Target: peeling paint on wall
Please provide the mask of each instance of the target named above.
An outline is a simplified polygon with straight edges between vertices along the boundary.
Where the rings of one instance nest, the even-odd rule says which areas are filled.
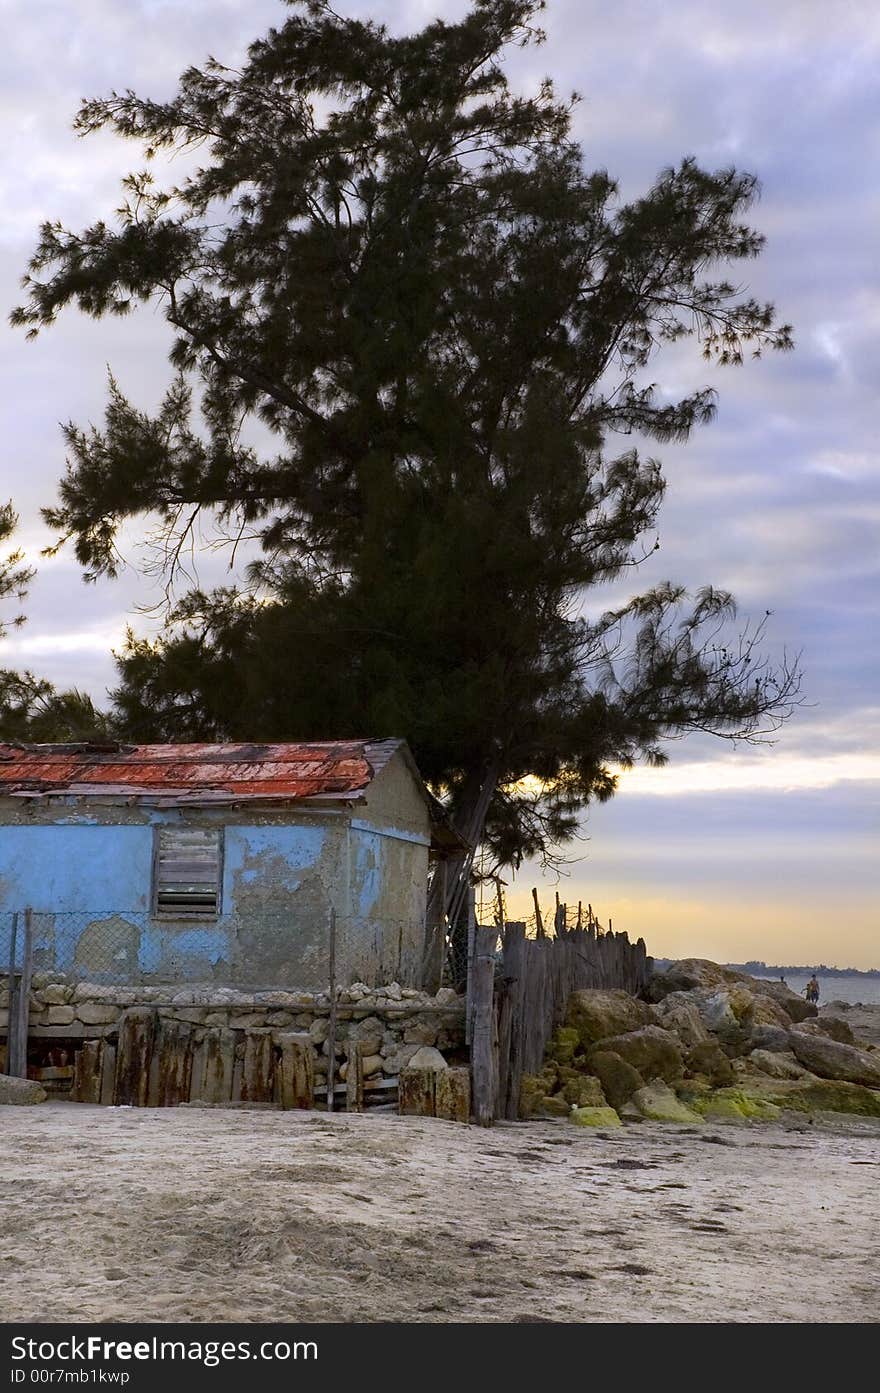
[[[415,984],[422,945],[430,831],[428,809],[407,767],[392,760],[371,786],[368,801],[357,806],[357,827],[351,827],[352,809],[165,807],[91,800],[86,808],[72,796],[23,804],[0,798],[0,917],[30,906],[35,912],[35,964],[100,980],[207,981],[321,988],[327,985],[330,913],[337,913],[337,980]],[[154,829],[164,825],[223,828],[223,878],[219,916],[202,920],[157,918],[152,911]]]

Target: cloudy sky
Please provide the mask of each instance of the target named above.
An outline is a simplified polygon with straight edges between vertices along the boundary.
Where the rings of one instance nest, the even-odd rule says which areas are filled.
[[[875,0],[677,0],[549,0],[546,46],[514,55],[511,78],[526,86],[551,73],[560,91],[583,94],[575,124],[589,165],[609,168],[627,198],[644,190],[658,170],[690,152],[709,167],[734,163],[759,175],[764,191],[753,220],[768,237],[767,251],[741,273],[758,298],[772,298],[796,330],[797,352],[724,372],[682,353],[656,363],[657,381],[676,391],[709,381],[720,392],[718,419],[684,446],[664,450],[670,488],[661,519],[662,547],[640,583],[669,579],[731,588],[746,615],[772,610],[769,646],[803,654],[805,706],[770,748],[756,750],[707,741],[676,743],[669,768],[625,775],[617,799],[591,814],[559,892],[570,904],[582,898],[661,954],[880,967],[878,838],[880,797],[877,592],[880,501],[876,417],[880,316],[877,249],[880,206],[880,11]],[[135,150],[105,136],[76,141],[69,128],[80,98],[130,86],[148,96],[169,95],[181,68],[210,54],[233,63],[248,42],[285,17],[277,0],[2,0],[5,24],[0,63],[0,108],[6,133],[0,157],[0,295],[10,309],[40,221],[55,217],[76,228],[113,212],[121,175],[140,164]],[[100,419],[109,363],[129,396],[154,406],[168,375],[162,317],[147,309],[126,321],[93,323],[71,313],[33,344],[1,324],[0,501],[12,495],[22,516],[21,538],[34,558],[50,539],[38,518],[64,465],[59,421]],[[158,594],[133,566],[119,581],[85,588],[69,555],[41,565],[29,602],[27,627],[0,649],[0,660],[103,695],[113,679],[111,649]],[[438,13],[454,19],[466,9],[465,0],[338,0],[340,13],[380,18],[396,31],[416,27]],[[556,885],[526,867],[510,888],[510,910],[524,912],[532,883],[550,905]],[[217,560],[201,563],[201,579],[219,578]]]

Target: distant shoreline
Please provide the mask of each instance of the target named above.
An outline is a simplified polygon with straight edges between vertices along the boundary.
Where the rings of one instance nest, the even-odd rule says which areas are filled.
[[[880,978],[880,968],[862,970],[851,967],[832,967],[824,964],[790,965],[769,965],[761,961],[752,960],[744,963],[725,963],[720,966],[752,976],[770,975],[777,977],[784,975],[808,977],[815,973],[830,977],[859,977],[874,980]],[[664,970],[676,959],[656,955],[653,959],[656,972]]]
[[[824,964],[794,965],[769,965],[761,961],[752,961],[744,963],[726,963],[725,967],[754,976],[760,976],[764,974],[800,976],[798,975],[810,975],[814,972],[830,977],[849,977],[854,976],[875,979],[880,977],[880,969],[876,968],[862,970],[851,967],[832,967]]]

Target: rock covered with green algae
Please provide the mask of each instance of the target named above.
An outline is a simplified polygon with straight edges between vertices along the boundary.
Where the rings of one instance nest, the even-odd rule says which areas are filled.
[[[694,1096],[690,1100],[692,1108],[703,1118],[714,1121],[730,1120],[735,1121],[773,1121],[779,1118],[781,1111],[779,1107],[765,1098],[759,1097],[738,1088],[725,1088]]]
[[[570,1109],[569,1120],[576,1125],[584,1127],[619,1127],[623,1124],[616,1110],[609,1106],[583,1106]]]
[[[574,1057],[575,1052],[581,1043],[578,1032],[575,1028],[567,1026],[560,1026],[554,1033],[545,1051],[545,1058],[560,1065],[570,1065]]]
[[[681,1099],[663,1082],[656,1080],[639,1089],[629,1102],[637,1108],[641,1116],[647,1120],[692,1125],[700,1125],[703,1120],[701,1115]]]
[[[775,1092],[767,1091],[765,1095],[779,1107],[804,1112],[835,1112],[880,1118],[880,1092],[858,1084],[844,1081],[813,1078],[806,1078],[789,1084],[784,1084],[768,1079],[767,1084],[771,1087],[775,1086]]]
[[[519,1106],[520,1116],[526,1118],[538,1116],[542,1112],[544,1098],[553,1094],[557,1081],[557,1072],[555,1067],[545,1068],[539,1075],[523,1075],[521,1080]]]
[[[590,1066],[600,1082],[608,1103],[616,1109],[626,1103],[639,1088],[643,1087],[645,1081],[638,1070],[616,1053],[610,1050],[598,1049],[590,1055]]]
[[[721,1087],[732,1084],[734,1080],[734,1073],[730,1060],[716,1041],[708,1041],[695,1045],[688,1053],[685,1062],[688,1071],[693,1074],[705,1075],[715,1087]]]
[[[575,1030],[582,1046],[587,1048],[601,1040],[638,1029],[655,1021],[653,1009],[649,1004],[621,990],[586,989],[572,993],[567,1003],[566,1026]]]
[[[635,1030],[619,1035],[602,1042],[602,1050],[617,1054],[632,1066],[647,1081],[658,1077],[668,1082],[683,1075],[684,1066],[682,1048],[676,1036],[656,1025],[647,1025]]]
[[[600,1080],[596,1076],[579,1074],[572,1070],[574,1076],[564,1083],[561,1093],[566,1102],[577,1107],[605,1107],[607,1102]]]
[[[571,1105],[560,1093],[552,1096],[545,1096],[540,1100],[539,1111],[538,1115],[546,1117],[567,1117],[571,1109]]]

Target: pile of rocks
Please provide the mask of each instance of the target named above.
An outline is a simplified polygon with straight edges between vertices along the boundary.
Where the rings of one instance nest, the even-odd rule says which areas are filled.
[[[550,1041],[541,1074],[523,1077],[520,1101],[522,1116],[566,1116],[583,1126],[616,1126],[629,1117],[694,1124],[707,1120],[767,1120],[779,1117],[782,1110],[845,1112],[880,1117],[880,1053],[873,1043],[857,1040],[842,1014],[820,1013],[783,984],[757,979],[704,960],[691,959],[674,963],[652,978],[644,1001],[620,991],[588,990],[571,995],[565,1021]]]

